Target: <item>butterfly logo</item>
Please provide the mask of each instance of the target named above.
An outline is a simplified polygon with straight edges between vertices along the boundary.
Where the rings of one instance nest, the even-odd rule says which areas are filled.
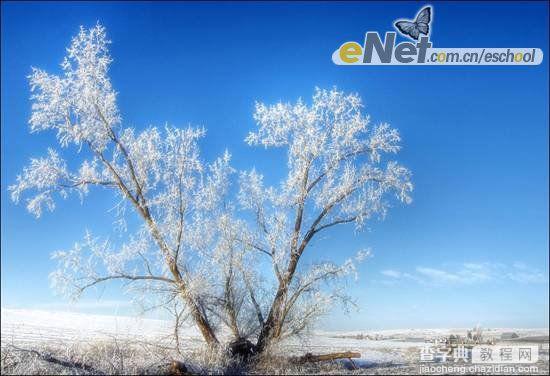
[[[419,39],[420,34],[427,35],[429,34],[429,25],[431,21],[431,16],[432,10],[431,6],[427,6],[420,10],[417,14],[415,20],[399,20],[394,24],[401,34],[407,37],[409,37],[415,40]]]

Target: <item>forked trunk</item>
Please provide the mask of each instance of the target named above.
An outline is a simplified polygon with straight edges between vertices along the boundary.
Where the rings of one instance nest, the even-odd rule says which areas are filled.
[[[282,313],[283,307],[288,291],[288,287],[281,285],[278,290],[273,302],[267,318],[263,325],[259,335],[256,347],[256,352],[260,353],[264,351],[272,341],[280,336],[282,328]]]
[[[284,318],[283,311],[287,296],[289,287],[294,275],[300,257],[299,253],[293,253],[292,255],[284,278],[280,281],[278,289],[272,304],[267,318],[263,325],[259,335],[256,347],[256,351],[259,353],[263,352],[273,341],[278,339],[281,335],[284,322]]]
[[[198,327],[206,343],[210,346],[215,346],[219,345],[219,341],[205,315],[201,311],[199,307],[191,296],[182,280],[176,263],[173,261],[169,263],[170,269],[179,287],[181,297],[185,303],[189,306],[192,318]]]
[[[205,341],[208,345],[213,347],[219,345],[219,342],[212,329],[210,325],[200,313],[196,309],[192,309],[192,314],[193,318],[197,325]]]

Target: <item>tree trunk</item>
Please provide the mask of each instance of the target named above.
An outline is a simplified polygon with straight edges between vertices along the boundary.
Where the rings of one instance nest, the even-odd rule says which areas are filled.
[[[263,352],[270,343],[275,339],[279,338],[282,333],[282,329],[284,321],[283,310],[286,300],[290,283],[291,283],[293,277],[299,260],[299,256],[297,253],[293,253],[289,262],[289,265],[283,279],[280,283],[276,294],[272,304],[267,318],[262,327],[256,346],[257,347],[256,351],[259,353]]]
[[[206,343],[211,346],[216,346],[220,344],[212,329],[210,325],[203,316],[194,303],[191,307],[191,313]]]
[[[174,260],[169,263],[170,269],[179,287],[181,294],[181,296],[185,303],[189,306],[193,319],[198,327],[206,343],[211,346],[216,346],[220,344],[210,324],[205,316],[200,310],[196,303],[190,295],[182,279],[176,264]]]
[[[280,326],[279,319],[281,315],[282,309],[283,304],[286,299],[287,288],[283,288],[283,286],[279,286],[279,288],[272,304],[267,318],[262,326],[258,340],[256,346],[256,352],[259,353],[263,352],[274,338],[274,334],[277,332],[280,332]]]
[[[136,194],[134,195],[122,179],[117,171],[106,159],[102,153],[96,150],[89,144],[90,148],[101,160],[110,171],[115,179],[120,190],[130,201],[134,206],[147,225],[150,233],[157,243],[161,252],[165,257],[167,263],[181,293],[182,300],[190,307],[191,314],[203,337],[207,344],[214,346],[219,345],[219,342],[205,315],[201,311],[193,298],[189,293],[186,285],[178,268],[177,261],[177,251],[174,257],[157,226],[152,216],[149,208],[143,195],[141,186],[136,176],[133,163],[126,149],[117,137],[112,128],[96,105],[96,108],[102,120],[110,132],[110,136],[112,140],[122,152],[127,163],[131,176],[131,180],[135,186]]]

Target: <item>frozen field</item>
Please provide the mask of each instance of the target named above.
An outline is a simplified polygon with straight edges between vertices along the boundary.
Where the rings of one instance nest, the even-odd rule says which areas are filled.
[[[13,341],[20,343],[32,343],[38,341],[46,341],[54,343],[63,343],[69,341],[87,342],[116,337],[122,339],[157,340],[162,338],[171,333],[172,329],[169,322],[161,320],[147,319],[136,317],[94,315],[78,313],[32,310],[2,309],[1,314],[1,335],[2,343]],[[190,336],[198,335],[192,329],[188,330]]]
[[[31,349],[43,347],[64,349],[69,347],[91,345],[115,340],[121,343],[136,344],[166,348],[173,346],[171,334],[173,329],[170,322],[166,321],[132,317],[93,315],[76,313],[30,310],[1,309],[1,339],[3,352],[8,345]],[[284,343],[281,351],[286,355],[301,355],[306,352],[318,354],[340,351],[350,351],[359,352],[362,356],[354,362],[361,369],[352,372],[369,373],[396,371],[391,373],[411,373],[417,369],[420,349],[428,339],[449,334],[466,334],[466,329],[455,329],[415,329],[368,331],[329,332],[319,331],[304,338],[291,340]],[[542,367],[548,370],[548,329],[528,329],[501,328],[485,330],[484,335],[498,339],[504,332],[516,332],[521,340],[541,346],[543,359]],[[191,327],[181,332],[181,340],[186,352],[201,352],[201,341],[197,331]],[[360,335],[368,335],[379,339],[358,339]]]
[[[3,346],[10,343],[28,346],[46,342],[55,346],[62,346],[72,343],[89,343],[116,338],[122,341],[170,344],[173,329],[170,322],[162,320],[147,319],[135,317],[94,315],[68,312],[63,312],[28,310],[2,309],[1,315],[1,338]],[[285,350],[294,354],[304,353],[304,349],[313,353],[350,350],[361,352],[363,361],[381,363],[406,361],[402,356],[403,350],[420,347],[423,343],[394,340],[361,340],[350,338],[343,338],[338,336],[356,335],[355,332],[320,332],[304,338],[287,341],[284,346]],[[201,343],[199,333],[193,328],[185,328],[181,335],[187,346],[199,347]]]

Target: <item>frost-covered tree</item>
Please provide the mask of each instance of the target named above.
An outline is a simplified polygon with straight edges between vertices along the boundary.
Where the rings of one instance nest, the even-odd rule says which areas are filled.
[[[412,187],[408,170],[389,158],[400,150],[398,132],[385,124],[371,127],[357,94],[348,95],[336,90],[316,90],[311,103],[265,105],[257,104],[254,116],[259,128],[245,139],[248,144],[286,149],[288,173],[279,186],[266,188],[261,174],[253,170],[239,173],[239,194],[232,201],[230,185],[234,172],[227,152],[209,164],[200,159],[198,141],[206,132],[201,128],[152,127],[139,132],[123,124],[108,73],[111,61],[105,29],[99,25],[88,30],[82,28],[67,50],[60,76],[34,68],[30,77],[32,100],[31,132],[54,130],[60,149],[49,149],[45,157],[33,159],[9,188],[14,202],[25,200],[29,211],[39,218],[45,208],[53,212],[57,198],[75,194],[83,199],[92,188],[112,196],[115,203],[115,228],[125,236],[101,238],[86,232],[85,238],[68,250],[54,252],[59,268],[50,275],[53,285],[72,298],[101,283],[116,280],[124,281],[128,290],[150,305],[169,308],[176,319],[176,331],[183,318],[189,318],[199,329],[208,345],[219,345],[221,328],[227,327],[234,339],[256,338],[255,350],[259,352],[286,336],[301,333],[338,300],[349,300],[340,283],[355,273],[355,263],[368,256],[368,251],[362,251],[339,266],[329,260],[306,265],[300,261],[319,235],[338,225],[353,224],[359,231],[371,217],[385,215],[393,197],[408,204]],[[61,155],[61,149],[73,155],[66,161]],[[141,222],[127,221],[129,216],[137,217]]]
[[[53,130],[61,147],[68,149],[73,155],[71,163],[80,159],[80,167],[71,170],[58,151],[49,149],[46,157],[33,159],[10,189],[12,198],[16,203],[26,194],[27,209],[39,218],[44,209],[54,210],[56,198],[76,194],[83,198],[92,187],[102,187],[115,198],[118,227],[127,230],[126,220],[128,208],[141,219],[141,224],[123,245],[97,238],[89,233],[70,250],[57,252],[52,256],[59,261],[59,268],[51,275],[54,286],[71,296],[77,296],[85,290],[104,281],[121,280],[129,282],[129,288],[143,291],[146,297],[155,292],[163,302],[180,300],[208,343],[218,343],[214,325],[208,311],[219,287],[212,261],[222,256],[216,246],[224,241],[223,234],[230,222],[226,194],[232,169],[229,164],[230,157],[228,152],[207,166],[200,158],[197,142],[205,133],[203,129],[167,127],[163,129],[152,127],[140,132],[123,126],[108,72],[111,61],[105,29],[99,25],[89,30],[82,28],[67,50],[67,55],[62,64],[63,73],[58,76],[34,68],[30,77],[32,93],[32,113],[30,124],[32,132]]]
[[[324,294],[321,283],[340,278],[354,271],[353,259],[340,266],[327,262],[314,265],[308,270],[299,270],[300,259],[317,235],[339,225],[354,224],[356,229],[361,229],[367,220],[375,216],[384,216],[389,206],[388,194],[394,195],[397,200],[407,203],[411,201],[409,194],[412,190],[409,170],[384,156],[400,151],[398,132],[385,123],[370,128],[369,117],[363,114],[361,101],[357,94],[348,95],[335,89],[327,91],[317,89],[310,106],[300,100],[295,104],[280,103],[270,106],[261,103],[257,104],[254,116],[259,129],[249,134],[246,141],[251,145],[286,149],[288,174],[278,187],[264,187],[262,175],[253,170],[241,175],[240,203],[255,214],[257,225],[252,247],[262,251],[271,261],[276,280],[274,291],[258,336],[257,347],[259,351],[288,333],[293,334],[307,326],[311,318],[323,313],[340,294]],[[357,258],[362,259],[368,254],[361,251]]]

